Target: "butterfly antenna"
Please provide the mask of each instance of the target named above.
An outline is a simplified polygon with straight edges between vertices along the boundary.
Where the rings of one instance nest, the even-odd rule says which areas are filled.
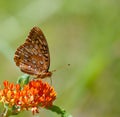
[[[65,66],[61,66],[57,69],[62,69],[67,68]],[[56,72],[56,70],[52,70],[51,72],[54,73],[52,72]],[[67,66],[70,66],[70,64],[67,64]]]
[[[50,83],[52,86],[52,78],[50,76]],[[58,68],[61,69],[65,68],[66,67],[62,66],[60,67]],[[56,72],[56,70],[52,70],[51,72],[54,73],[52,72]],[[67,66],[70,66],[70,64],[67,64]]]
[[[52,72],[56,72],[56,70],[52,70],[51,72],[54,73]]]

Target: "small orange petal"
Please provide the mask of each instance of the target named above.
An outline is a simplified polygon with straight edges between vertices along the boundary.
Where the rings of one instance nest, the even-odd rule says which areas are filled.
[[[14,89],[14,85],[15,84],[11,83],[10,82],[9,87],[12,91]]]
[[[18,84],[16,84],[16,89],[17,91],[20,90],[20,85]]]
[[[4,87],[8,87],[8,81],[5,80],[3,83],[4,85]]]

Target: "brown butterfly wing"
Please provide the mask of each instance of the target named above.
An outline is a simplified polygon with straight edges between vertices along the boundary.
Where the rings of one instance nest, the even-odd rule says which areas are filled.
[[[50,57],[49,50],[47,42],[43,33],[40,29],[41,28],[35,27],[33,27],[30,32],[24,44],[17,48],[17,51],[15,53],[14,60],[16,63],[16,65],[20,67],[21,71],[22,71],[29,74],[34,75],[39,75],[43,73],[47,73],[50,65]]]

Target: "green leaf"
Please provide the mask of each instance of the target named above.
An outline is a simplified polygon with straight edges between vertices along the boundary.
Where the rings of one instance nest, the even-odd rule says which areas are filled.
[[[26,74],[25,74],[21,76],[20,76],[17,81],[18,84],[20,84],[21,88],[25,85],[28,84],[30,76]]]
[[[71,117],[73,116],[68,113],[63,109],[62,109],[59,107],[55,105],[50,106],[52,107],[47,107],[47,109],[57,113],[58,114],[62,115],[60,116],[63,117]]]

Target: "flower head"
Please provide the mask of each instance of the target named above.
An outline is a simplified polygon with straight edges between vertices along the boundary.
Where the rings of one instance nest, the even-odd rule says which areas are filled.
[[[47,83],[42,82],[42,80],[33,80],[28,83],[28,84],[21,88],[19,84],[16,84],[16,85],[12,83],[7,82],[9,81],[4,81],[4,90],[0,89],[0,102],[4,103],[6,106],[7,104],[7,106],[12,108],[13,107],[16,109],[14,110],[16,113],[22,110],[30,110],[34,113],[39,113],[38,108],[41,107],[48,108],[46,107],[52,106],[53,102],[56,98],[56,92],[55,92],[53,87],[52,87]]]

